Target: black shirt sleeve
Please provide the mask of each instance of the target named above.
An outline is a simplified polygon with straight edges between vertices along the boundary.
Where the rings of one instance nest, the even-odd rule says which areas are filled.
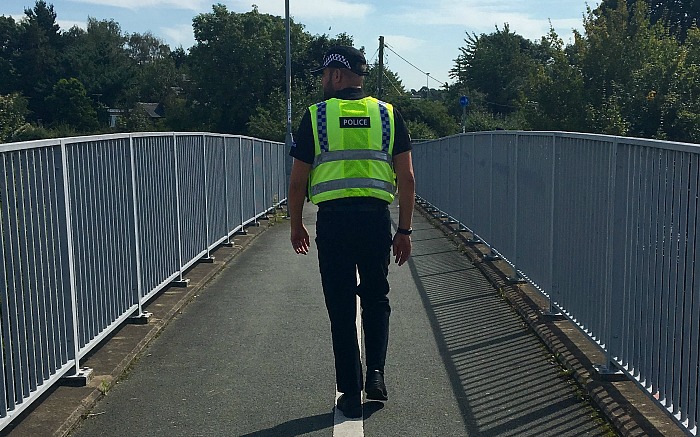
[[[308,164],[313,164],[315,155],[315,142],[312,127],[310,111],[307,109],[301,121],[292,147],[289,153],[292,157]]]
[[[409,133],[407,127],[403,118],[399,111],[394,107],[394,125],[395,127],[393,156],[412,150],[411,142]]]

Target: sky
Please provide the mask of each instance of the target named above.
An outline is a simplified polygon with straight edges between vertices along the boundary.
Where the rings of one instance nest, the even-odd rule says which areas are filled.
[[[371,63],[377,60],[380,35],[385,37],[385,65],[400,77],[406,89],[418,89],[429,84],[430,88],[438,88],[445,83],[453,83],[448,74],[465,43],[468,34],[489,34],[508,23],[511,31],[533,41],[537,40],[547,33],[551,25],[566,44],[573,42],[572,29],[582,30],[586,5],[597,6],[599,1],[585,0],[303,0],[289,0],[291,16],[295,22],[303,24],[306,31],[314,35],[346,33],[353,37],[356,48],[364,47],[367,59]],[[104,20],[112,19],[120,24],[123,33],[151,33],[165,42],[173,49],[181,46],[186,50],[195,44],[192,28],[192,19],[199,14],[211,12],[213,3],[223,3],[231,12],[249,12],[255,4],[260,12],[285,17],[285,0],[46,0],[54,6],[59,26],[65,30],[75,25],[85,29],[88,17]],[[0,0],[0,15],[11,16],[17,19],[24,17],[23,9],[34,7],[34,0]]]

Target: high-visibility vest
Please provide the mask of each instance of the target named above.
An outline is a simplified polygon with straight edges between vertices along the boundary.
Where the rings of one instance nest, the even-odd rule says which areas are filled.
[[[393,106],[372,97],[366,97],[358,100],[343,100],[334,98],[311,106],[310,110],[315,142],[315,158],[310,175],[309,190],[309,198],[315,204],[330,200],[352,197],[372,197],[384,200],[389,203],[393,202],[396,191],[396,175],[393,168],[394,124]]]

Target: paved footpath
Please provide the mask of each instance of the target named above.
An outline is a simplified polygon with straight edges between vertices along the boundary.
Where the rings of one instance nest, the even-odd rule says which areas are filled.
[[[444,234],[415,213],[412,260],[401,268],[393,264],[390,270],[392,317],[386,376],[390,399],[387,403],[365,402],[363,420],[346,421],[332,412],[336,395],[328,318],[324,308],[315,249],[307,256],[295,255],[289,243],[289,222],[276,223],[256,238],[247,249],[234,258],[162,332],[124,378],[107,393],[73,435],[77,437],[144,436],[492,436],[579,436],[614,435],[590,406],[578,398],[576,388],[509,304]],[[314,238],[315,209],[307,205],[305,223]],[[399,210],[392,206],[394,221]]]

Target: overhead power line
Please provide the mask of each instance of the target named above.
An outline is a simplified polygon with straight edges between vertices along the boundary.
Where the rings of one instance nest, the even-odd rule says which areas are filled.
[[[390,50],[393,53],[405,62],[429,78],[438,83],[441,85],[447,85],[447,82],[441,81],[433,77],[429,75],[431,74],[424,71],[406,59],[395,51],[390,45],[385,43],[384,46]]]

